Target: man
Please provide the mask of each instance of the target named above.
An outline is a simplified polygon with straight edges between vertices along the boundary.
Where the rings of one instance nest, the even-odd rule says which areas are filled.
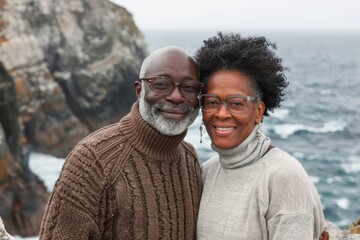
[[[40,232],[40,239],[195,239],[196,220],[201,192],[201,184],[200,169],[194,147],[183,141],[188,127],[198,115],[198,103],[197,98],[202,86],[199,80],[199,75],[195,62],[183,49],[176,47],[165,47],[154,52],[145,59],[140,71],[140,79],[134,85],[138,100],[133,105],[130,113],[117,123],[101,129],[81,141],[69,155],[64,165],[59,179],[56,184],[45,213]]]

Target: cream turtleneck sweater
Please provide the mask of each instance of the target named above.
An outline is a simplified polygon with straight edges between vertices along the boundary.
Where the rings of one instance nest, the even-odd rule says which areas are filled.
[[[97,131],[79,143],[71,153],[66,160],[59,179],[56,184],[43,219],[40,235],[40,239],[107,239],[195,239],[195,228],[201,192],[201,183],[200,168],[194,148],[183,140],[186,132],[176,136],[164,136],[149,125],[139,116],[138,103],[134,103],[130,113],[117,123]]]
[[[219,155],[212,158],[202,165],[203,191],[197,225],[197,240],[217,240],[224,239],[233,240],[237,239],[250,240],[264,240],[268,239],[281,240],[290,239],[307,240],[318,239],[323,229],[324,223],[324,218],[319,197],[315,187],[299,162],[291,156],[276,147],[266,153],[271,141],[261,132],[256,133],[257,125],[249,136],[239,145],[232,149],[219,149],[213,146],[212,147]]]

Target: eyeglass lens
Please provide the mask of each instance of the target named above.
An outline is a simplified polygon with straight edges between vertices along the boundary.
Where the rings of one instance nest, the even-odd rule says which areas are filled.
[[[227,110],[233,113],[242,113],[246,111],[247,109],[248,101],[246,97],[240,96],[233,96],[228,97],[225,101],[220,100],[218,97],[214,96],[201,96],[200,98],[200,102],[202,106],[203,111],[206,112],[214,112],[218,110],[221,106],[223,102],[224,103]]]
[[[185,81],[178,83],[176,83],[172,80],[168,78],[162,77],[156,77],[152,78],[151,79],[151,90],[160,95],[166,95],[170,94],[173,90],[175,85],[179,86],[180,91],[184,98],[195,99],[196,99],[199,94],[201,90],[201,86],[199,82],[188,80],[190,81]]]

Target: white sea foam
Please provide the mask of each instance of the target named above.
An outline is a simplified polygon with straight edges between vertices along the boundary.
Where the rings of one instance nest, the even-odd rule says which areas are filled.
[[[341,168],[347,173],[349,174],[352,173],[360,172],[360,162],[356,162],[358,163],[347,163],[341,164]]]
[[[302,159],[306,156],[302,153],[300,152],[295,152],[294,151],[293,156],[298,159]]]
[[[19,236],[15,236],[15,238],[14,236],[15,240],[37,240],[40,238],[36,237],[33,237],[23,238]]]
[[[323,95],[329,95],[334,94],[334,91],[331,89],[322,89],[321,91],[320,89],[320,94]]]
[[[349,209],[350,201],[346,198],[341,198],[337,200],[336,199],[336,204],[339,208],[344,209]]]
[[[320,182],[320,177],[316,176],[309,176],[310,180],[315,184],[318,184],[316,183]]]
[[[326,179],[326,181],[325,179],[326,183],[330,184],[338,182],[342,182],[342,180],[343,182],[342,177],[336,176],[335,177],[331,177]]]
[[[272,117],[282,120],[286,119],[289,115],[289,111],[290,113],[289,109],[277,109],[272,113],[270,113],[271,117]]]
[[[64,162],[64,159],[54,157],[54,156],[49,155],[40,153],[35,153],[35,152],[30,154],[29,165],[30,168],[32,172],[33,172],[43,181],[49,192],[51,192],[54,186],[54,185],[60,174],[60,172]]]
[[[305,131],[315,133],[328,133],[340,131],[343,131],[346,125],[344,122],[336,121],[331,121],[324,123],[323,127],[315,127],[309,126],[302,124],[286,124],[278,125],[273,128],[275,133],[281,137],[282,138],[286,139],[297,132],[301,131]]]

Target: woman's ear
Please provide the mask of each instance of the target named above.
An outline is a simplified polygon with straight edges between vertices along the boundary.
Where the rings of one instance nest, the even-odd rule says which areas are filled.
[[[135,81],[134,84],[134,88],[137,100],[138,99],[139,99],[141,91],[141,82],[139,81]]]
[[[256,109],[257,107],[256,112],[256,118],[255,120],[257,124],[258,122],[258,124],[262,122],[263,118],[263,116],[265,109],[265,105],[263,101],[261,101],[257,104]]]

